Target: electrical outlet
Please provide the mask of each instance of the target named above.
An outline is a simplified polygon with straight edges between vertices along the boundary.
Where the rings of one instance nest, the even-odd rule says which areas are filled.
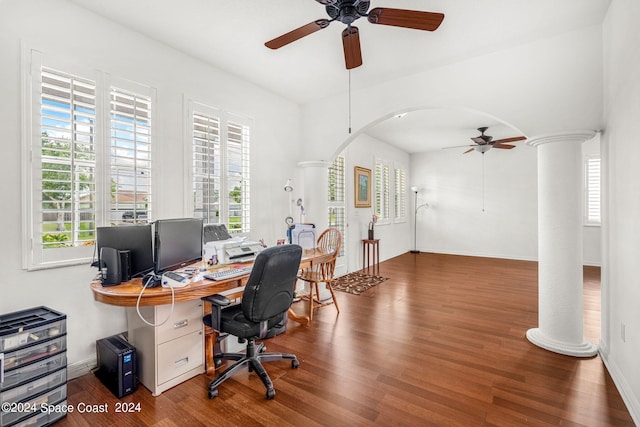
[[[626,342],[626,325],[623,323],[621,323],[621,336],[622,342]]]

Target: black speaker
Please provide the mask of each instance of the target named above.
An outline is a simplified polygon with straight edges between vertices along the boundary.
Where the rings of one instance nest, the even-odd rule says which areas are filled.
[[[126,282],[131,279],[131,257],[132,255],[130,250],[119,250],[120,258],[121,281]]]
[[[103,273],[102,278],[102,286],[111,286],[120,284],[122,275],[121,272],[121,261],[120,252],[116,249],[108,247],[102,247],[100,251],[100,261],[106,269],[106,273]]]

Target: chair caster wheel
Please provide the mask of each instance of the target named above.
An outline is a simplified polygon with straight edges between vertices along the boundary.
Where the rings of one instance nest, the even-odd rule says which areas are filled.
[[[212,389],[214,390],[209,390],[208,395],[209,399],[212,399],[218,396],[218,390],[216,389]]]
[[[295,369],[299,367],[299,361],[297,360],[292,360],[291,364],[292,368],[294,368]]]
[[[275,397],[275,393],[276,394],[274,389],[268,389],[266,393],[266,398],[269,400],[273,399]]]

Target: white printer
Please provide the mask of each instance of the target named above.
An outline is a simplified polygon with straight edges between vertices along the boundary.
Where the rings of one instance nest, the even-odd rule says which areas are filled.
[[[253,261],[262,248],[260,243],[252,241],[247,241],[245,237],[231,237],[224,224],[206,224],[203,230],[203,258],[208,265],[223,264],[227,264],[237,262],[248,262]]]
[[[262,248],[261,243],[250,241],[246,241],[245,238],[237,237],[224,240],[210,241],[204,244],[204,258],[209,265],[220,264],[227,264],[237,262],[246,262],[253,261]]]

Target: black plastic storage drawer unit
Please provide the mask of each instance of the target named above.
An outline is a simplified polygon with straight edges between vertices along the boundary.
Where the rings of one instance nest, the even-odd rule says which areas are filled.
[[[65,405],[67,394],[66,384],[67,378],[67,369],[66,351],[67,347],[66,326],[66,315],[46,307],[42,306],[26,310],[0,315],[0,399],[3,409],[0,419],[0,427],[24,425],[47,425],[65,415],[57,413],[55,417],[44,416],[40,409],[45,406]]]

